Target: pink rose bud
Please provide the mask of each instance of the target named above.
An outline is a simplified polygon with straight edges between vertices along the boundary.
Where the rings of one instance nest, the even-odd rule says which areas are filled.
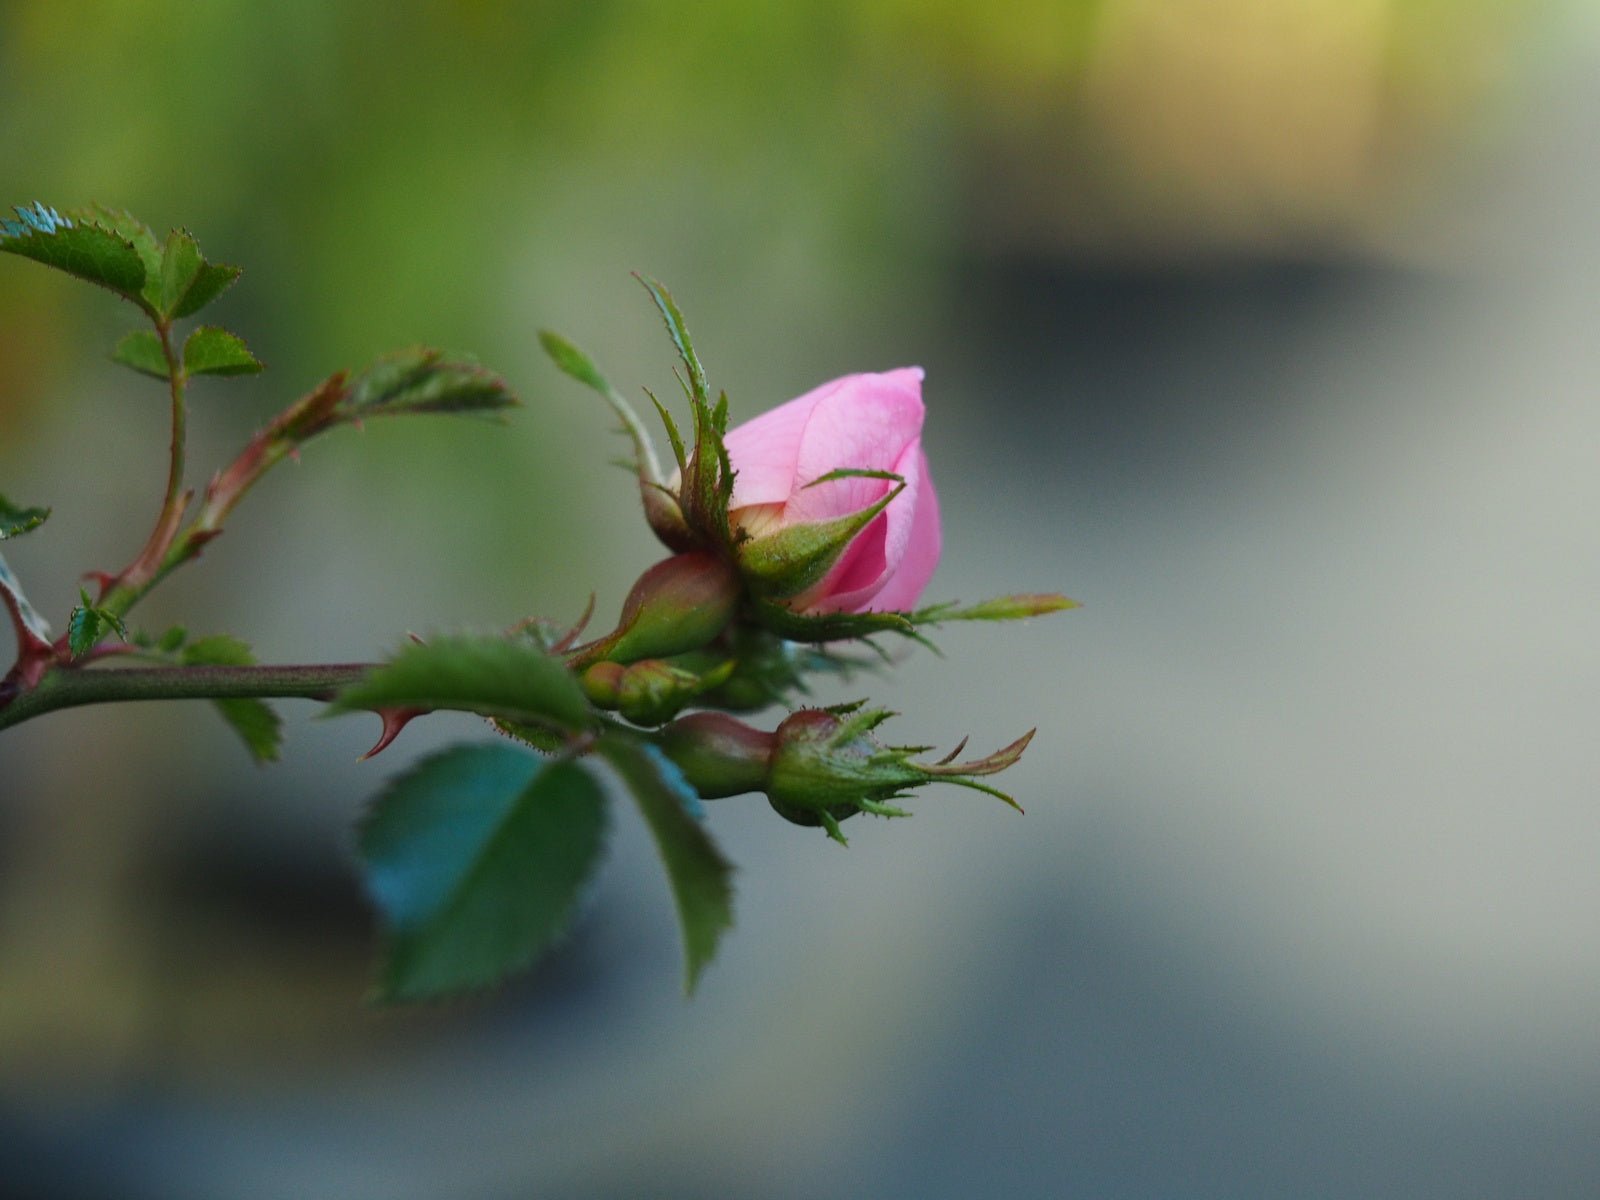
[[[735,474],[730,511],[731,524],[745,535],[738,549],[742,573],[753,592],[784,601],[795,611],[813,614],[911,610],[931,578],[941,551],[939,507],[920,440],[924,416],[921,368],[911,367],[888,372],[851,375],[827,383],[726,433],[724,443]],[[815,482],[836,471],[867,471],[898,475],[903,484],[887,478],[851,477]]]

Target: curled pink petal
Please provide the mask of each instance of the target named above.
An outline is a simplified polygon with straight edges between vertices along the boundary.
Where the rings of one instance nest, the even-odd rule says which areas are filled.
[[[794,601],[798,610],[815,613],[911,608],[930,579],[940,554],[939,508],[920,440],[924,417],[921,367],[907,367],[887,372],[852,375],[827,383],[729,432],[724,441],[735,472],[732,509],[745,511],[750,533],[760,535],[788,525],[830,521],[868,508],[898,486],[893,480],[865,477],[814,482],[839,470],[890,472],[904,479],[904,489],[856,537],[824,579]]]

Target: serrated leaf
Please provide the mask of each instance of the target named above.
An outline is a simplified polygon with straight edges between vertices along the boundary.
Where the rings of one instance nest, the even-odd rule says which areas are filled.
[[[276,761],[279,757],[282,739],[282,721],[276,710],[260,698],[232,698],[214,701],[214,706],[232,729],[239,735],[253,759],[259,763]]]
[[[184,368],[190,374],[210,374],[228,376],[259,373],[264,366],[250,351],[242,339],[232,332],[213,326],[203,326],[194,330],[186,341],[183,352]]]
[[[370,415],[397,413],[464,413],[492,411],[514,406],[517,402],[499,376],[471,362],[447,358],[441,351],[422,347],[401,351],[380,358],[349,383],[347,402],[348,417],[358,419]]]
[[[530,964],[569,923],[577,898],[600,858],[606,827],[605,793],[587,769],[576,763],[546,764],[507,745],[453,747],[427,758],[388,785],[376,799],[360,831],[359,846],[368,889],[387,926],[387,956],[378,990],[383,1000],[415,1000],[484,987]]]
[[[581,688],[561,661],[525,642],[499,637],[452,636],[404,647],[395,657],[337,695],[328,706],[333,713],[396,707],[469,711],[513,721],[533,722],[575,732],[589,725],[593,714]]]
[[[126,211],[96,204],[69,210],[67,215],[74,219],[98,225],[115,233],[129,242],[139,254],[145,269],[145,282],[140,292],[145,306],[153,313],[159,302],[161,267],[161,247],[155,233],[143,222]]]
[[[710,962],[724,933],[732,927],[732,867],[693,814],[701,803],[676,766],[655,748],[632,739],[612,736],[602,740],[598,753],[612,765],[639,808],[655,840],[673,892],[684,943],[687,993],[693,992],[706,965]]]
[[[15,505],[0,494],[0,540],[16,537],[28,532],[42,524],[50,515],[51,509],[40,507],[23,507]]]
[[[170,319],[190,316],[210,303],[238,278],[242,271],[237,267],[206,261],[195,239],[186,230],[174,230],[169,236],[162,255],[161,268],[160,308]]]
[[[241,267],[208,262],[203,263],[185,291],[172,308],[170,314],[174,318],[182,318],[190,316],[204,308],[235,282],[242,273]]]
[[[161,312],[170,316],[177,303],[185,294],[205,262],[197,242],[186,230],[174,229],[168,235],[162,253],[160,278],[159,305]]]
[[[169,367],[159,337],[151,330],[136,330],[127,334],[118,342],[111,355],[113,360],[138,372],[164,381],[169,378]]]
[[[92,649],[99,639],[104,627],[100,614],[91,606],[82,605],[74,607],[70,615],[68,623],[68,643],[71,653],[75,656],[82,656]]]
[[[143,307],[150,307],[142,292],[147,276],[145,262],[138,248],[127,237],[90,220],[74,220],[36,202],[32,207],[17,207],[15,219],[0,219],[0,251],[17,254],[109,289]]]
[[[282,739],[281,718],[269,704],[257,698],[232,698],[214,701],[213,705],[225,721],[239,736],[256,762],[277,761]],[[257,660],[248,644],[235,636],[226,634],[210,635],[184,645],[185,632],[182,627],[174,627],[161,636],[158,647],[169,652],[179,650],[179,660],[183,665],[230,666],[252,666]]]

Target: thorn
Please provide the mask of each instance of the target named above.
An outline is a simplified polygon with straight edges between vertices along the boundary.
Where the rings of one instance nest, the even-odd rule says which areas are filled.
[[[386,707],[373,710],[383,723],[379,738],[372,748],[359,757],[357,761],[365,761],[375,756],[389,746],[406,726],[416,717],[426,714],[429,710],[416,707]]]
[[[964,735],[951,752],[934,764],[937,766],[944,766],[949,764],[955,760],[966,746],[969,738]]]
[[[426,643],[424,638],[414,632],[408,631],[407,638],[416,645],[425,645]]]

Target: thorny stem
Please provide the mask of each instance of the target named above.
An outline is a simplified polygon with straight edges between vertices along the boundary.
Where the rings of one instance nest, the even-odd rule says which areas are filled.
[[[61,669],[50,671],[33,687],[8,696],[0,690],[0,730],[55,710],[92,704],[147,700],[257,698],[301,698],[324,701],[374,668],[372,664],[339,664],[164,667],[95,670]]]

